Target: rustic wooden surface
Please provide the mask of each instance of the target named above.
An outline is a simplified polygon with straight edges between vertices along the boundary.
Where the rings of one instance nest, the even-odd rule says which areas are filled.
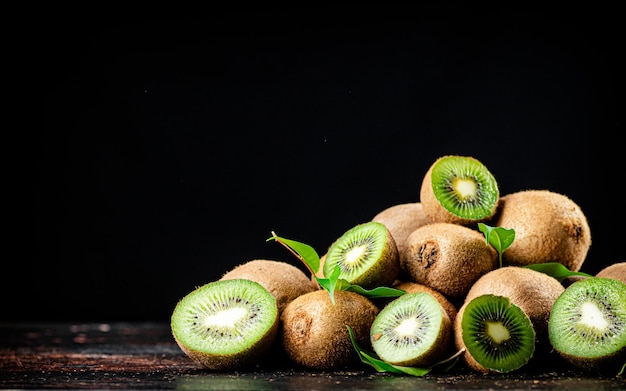
[[[375,372],[367,365],[354,371],[326,372],[308,371],[296,368],[280,360],[268,360],[265,367],[252,368],[248,371],[225,373],[213,373],[199,367],[185,356],[172,339],[168,325],[163,323],[12,323],[0,323],[0,389],[165,389],[198,390],[403,390],[415,389],[424,390],[461,389],[467,390],[514,389],[620,390],[626,389],[625,379],[614,376],[586,374],[551,363],[544,363],[535,368],[511,374],[485,376],[469,371],[461,364],[444,374],[430,374],[423,377],[401,376]]]

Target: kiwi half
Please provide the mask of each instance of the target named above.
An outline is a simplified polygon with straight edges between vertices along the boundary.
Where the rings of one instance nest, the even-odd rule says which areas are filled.
[[[496,250],[490,245],[486,243],[485,238],[481,233],[466,226],[450,223],[432,223],[418,228],[410,234],[407,240],[407,252],[400,257],[402,271],[410,280],[430,287],[440,292],[454,301],[464,298],[474,282],[480,277],[498,266],[498,256]]]
[[[438,361],[448,352],[451,346],[452,326],[451,320],[437,299],[429,293],[423,292],[405,294],[395,299],[382,309],[373,322],[370,331],[370,338],[372,347],[381,360],[395,365],[406,366],[430,366]]]
[[[502,196],[498,210],[492,221],[492,225],[515,230],[515,239],[502,256],[503,263],[508,265],[521,266],[540,263],[555,262],[561,263],[572,271],[580,271],[591,244],[591,234],[589,225],[585,215],[581,209],[573,200],[562,194],[547,190],[524,190]]]
[[[508,266],[493,270],[480,277],[472,286],[466,296],[465,302],[482,295],[490,294],[507,297],[512,303],[521,308],[530,319],[536,333],[536,347],[543,353],[552,349],[548,337],[548,322],[551,310],[556,300],[563,292],[565,288],[558,280],[544,273],[524,267]]]
[[[626,354],[626,284],[616,279],[597,277],[591,277],[576,282],[567,287],[555,302],[549,320],[549,337],[553,347],[566,361],[581,369],[591,371],[612,371],[625,364]]]
[[[506,373],[519,369],[529,362],[535,352],[535,332],[530,319],[523,310],[511,302],[508,297],[487,294],[478,296],[464,303],[460,309],[454,327],[456,347],[460,349],[465,348],[464,361],[473,369],[483,373]]]
[[[239,265],[224,274],[220,280],[237,279],[242,278],[258,282],[271,293],[273,294],[276,299],[279,312],[282,312],[287,303],[299,296],[305,293],[318,289],[317,284],[299,268],[287,262],[265,259],[253,259]]]
[[[185,296],[177,303],[171,316],[171,331],[176,342],[186,355],[205,368],[218,371],[240,369],[251,365],[272,347],[278,333],[279,319],[275,297],[259,283],[244,279],[234,279],[208,283],[194,290]]]
[[[399,256],[396,243],[390,232],[384,224],[377,222],[371,221],[354,226],[332,243],[324,257],[323,268],[325,276],[329,276],[337,264],[340,269],[339,277],[353,284],[368,289],[391,285],[398,276],[400,269]]]
[[[488,221],[496,212],[500,194],[497,182],[493,175],[482,162],[475,158],[470,156],[446,155],[438,158],[428,169],[422,181],[420,192],[420,200],[424,208],[424,212],[432,222],[445,222],[473,226],[480,222]]]
[[[369,331],[374,320],[379,311],[372,301],[358,293],[347,291],[334,291],[335,304],[331,301],[329,293],[325,290],[317,290],[297,297],[286,306],[281,315],[281,345],[290,361],[300,366],[311,369],[322,370],[354,368],[361,362],[353,346],[347,326],[353,330],[356,341],[363,347],[370,347],[369,338]]]

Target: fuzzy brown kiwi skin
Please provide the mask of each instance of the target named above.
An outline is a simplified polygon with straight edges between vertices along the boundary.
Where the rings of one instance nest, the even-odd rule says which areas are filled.
[[[565,195],[548,190],[530,189],[507,194],[501,197],[498,205],[498,209],[491,221],[491,225],[515,230],[515,241],[502,253],[503,264],[515,266],[524,266],[532,264],[551,262],[559,262],[572,271],[580,271],[591,245],[591,233],[587,219],[580,207],[571,199]]]
[[[477,280],[467,294],[464,304],[481,295],[488,294],[507,297],[514,304],[527,314],[536,332],[536,354],[542,354],[552,349],[548,335],[548,323],[552,307],[557,298],[566,288],[556,279],[544,273],[523,267],[511,266],[506,266],[487,273]]]
[[[372,301],[357,293],[346,291],[334,291],[335,303],[332,303],[328,292],[324,290],[317,290],[298,297],[288,304],[281,315],[281,332],[280,336],[281,344],[288,358],[294,363],[305,368],[319,370],[332,370],[354,368],[360,364],[360,359],[352,344],[347,326],[351,328],[359,345],[371,348],[369,337],[370,328],[379,311]]]
[[[431,223],[430,219],[426,216],[423,210],[423,206],[421,202],[412,202],[393,205],[387,208],[382,210],[373,217],[372,221],[380,222],[386,226],[395,240],[399,254],[405,253],[405,241],[409,234],[419,227]]]
[[[498,254],[492,246],[487,244],[484,236],[479,232],[468,227],[457,224],[447,223],[432,223],[421,227],[412,232],[407,239],[407,252],[400,257],[402,272],[411,281],[428,286],[443,294],[452,301],[457,301],[463,298],[477,279],[484,274],[498,267]]]
[[[614,263],[605,267],[595,274],[596,277],[609,278],[616,279],[626,283],[626,261]]]
[[[450,155],[438,157],[428,169],[424,176],[420,189],[420,201],[424,207],[423,210],[428,219],[432,222],[441,222],[458,224],[474,228],[480,222],[486,222],[492,219],[497,210],[497,203],[491,214],[480,219],[467,219],[452,213],[446,209],[441,205],[434,192],[432,184],[432,172],[436,164],[442,159],[450,157]]]
[[[312,281],[302,270],[291,264],[286,262],[266,259],[254,259],[238,265],[221,276],[220,280],[225,280],[242,278],[254,281],[258,283],[268,290],[276,298],[279,314],[289,302],[301,295],[318,289],[317,284]]]

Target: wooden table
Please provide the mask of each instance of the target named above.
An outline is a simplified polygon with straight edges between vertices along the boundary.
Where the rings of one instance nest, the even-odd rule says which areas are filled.
[[[214,373],[204,370],[188,359],[180,350],[171,337],[169,325],[164,323],[9,323],[0,323],[0,389],[136,389],[225,390],[435,390],[449,389],[482,390],[503,388],[512,389],[545,389],[562,388],[568,390],[613,390],[626,389],[625,378],[580,373],[570,368],[547,363],[534,369],[511,374],[485,376],[470,371],[463,365],[458,365],[446,374],[430,374],[423,377],[402,376],[376,372],[366,365],[353,371],[321,372],[302,370],[280,361],[254,368],[248,372]]]

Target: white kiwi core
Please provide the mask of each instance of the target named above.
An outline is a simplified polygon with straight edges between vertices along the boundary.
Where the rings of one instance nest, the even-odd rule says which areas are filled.
[[[233,327],[240,320],[246,317],[248,311],[244,308],[230,308],[212,315],[206,317],[204,321],[205,326]]]
[[[487,322],[487,333],[493,340],[495,342],[499,344],[509,339],[510,338],[510,334],[507,328],[500,322]]]
[[[457,178],[454,181],[453,187],[458,195],[460,199],[464,200],[470,198],[475,197],[477,193],[477,185],[475,181],[471,179]]]
[[[418,321],[414,318],[409,318],[402,321],[394,330],[398,335],[403,336],[411,336],[415,334],[415,330],[419,329],[419,325]]]
[[[605,330],[609,324],[602,313],[595,304],[588,302],[584,302],[581,307],[581,315],[579,323],[580,323],[586,326],[595,328],[599,330]]]
[[[345,262],[350,265],[353,265],[359,262],[359,259],[362,258],[363,254],[366,252],[367,248],[365,245],[363,245],[355,247],[346,253]]]

